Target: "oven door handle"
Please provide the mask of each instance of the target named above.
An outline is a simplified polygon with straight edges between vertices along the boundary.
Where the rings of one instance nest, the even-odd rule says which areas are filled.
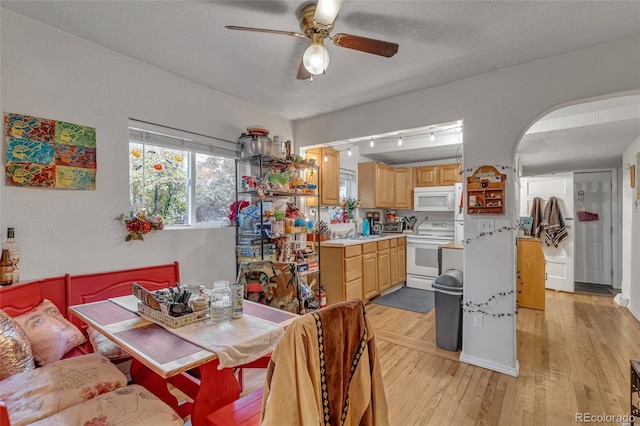
[[[437,249],[441,245],[447,243],[439,243],[427,242],[421,241],[411,240],[407,239],[407,245],[418,246],[429,246],[433,247]]]

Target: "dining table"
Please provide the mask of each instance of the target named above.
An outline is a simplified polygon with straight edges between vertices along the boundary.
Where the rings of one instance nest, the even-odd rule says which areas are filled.
[[[243,301],[244,315],[239,319],[234,319],[226,323],[215,323],[209,318],[187,326],[174,329],[137,312],[138,299],[132,295],[84,304],[70,306],[69,311],[86,324],[94,328],[131,355],[130,373],[133,382],[144,387],[170,406],[183,418],[190,415],[191,424],[195,426],[205,425],[207,416],[219,408],[240,398],[240,386],[234,372],[234,367],[241,368],[264,356],[267,348],[271,350],[285,327],[296,319],[298,315],[247,300]],[[179,401],[168,385],[172,385],[191,399]]]

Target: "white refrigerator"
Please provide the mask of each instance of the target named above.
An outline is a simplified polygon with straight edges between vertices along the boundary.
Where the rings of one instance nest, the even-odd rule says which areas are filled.
[[[454,187],[455,187],[454,197],[455,201],[454,221],[455,239],[456,242],[461,242],[464,238],[464,229],[463,224],[464,210],[464,206],[463,183],[455,183]]]

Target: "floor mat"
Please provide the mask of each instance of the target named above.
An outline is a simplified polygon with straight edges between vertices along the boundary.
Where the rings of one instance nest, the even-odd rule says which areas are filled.
[[[376,304],[427,314],[434,306],[434,292],[432,291],[419,289],[403,286],[398,290],[377,299],[373,302]]]
[[[579,282],[575,282],[575,291],[588,292],[594,293],[612,295],[612,287],[608,285],[596,284],[585,283]]]

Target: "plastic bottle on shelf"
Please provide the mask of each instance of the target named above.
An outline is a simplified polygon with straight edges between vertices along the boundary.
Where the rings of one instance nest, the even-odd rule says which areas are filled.
[[[9,227],[7,230],[7,238],[6,242],[2,245],[2,249],[5,249],[9,251],[9,255],[13,264],[13,269],[12,282],[15,283],[19,282],[19,277],[20,257],[21,257],[19,244],[15,241],[15,228]]]
[[[232,317],[232,296],[228,281],[216,281],[211,292],[211,316],[212,320],[218,323],[224,323],[230,321]]]

